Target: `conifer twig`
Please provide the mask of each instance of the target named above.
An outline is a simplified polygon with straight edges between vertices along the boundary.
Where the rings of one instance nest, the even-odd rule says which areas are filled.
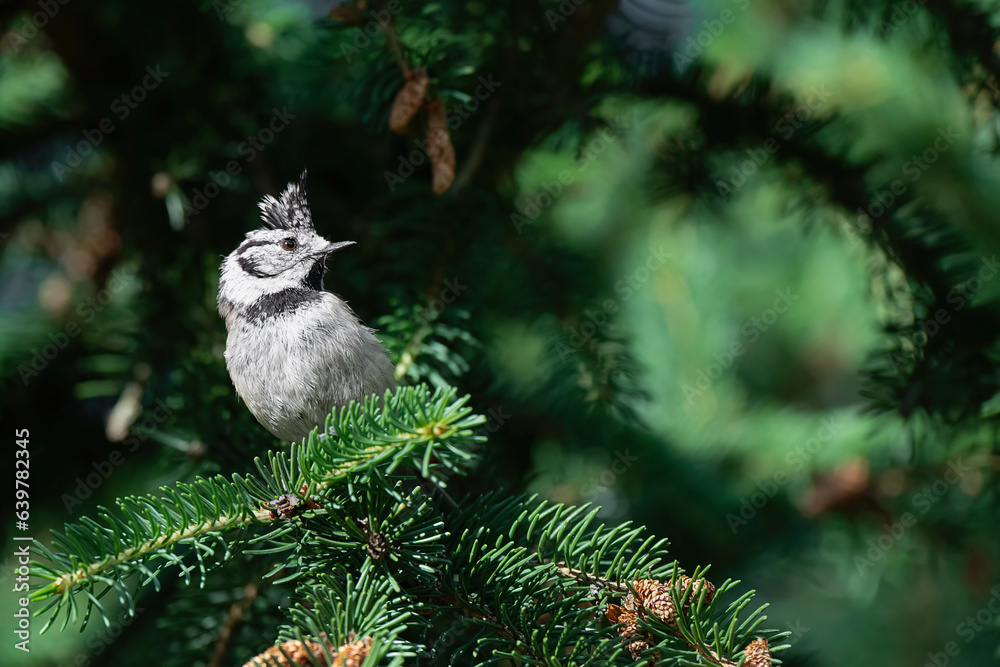
[[[402,49],[395,26],[394,16],[390,12],[390,16],[384,27],[387,42],[391,52],[405,79],[410,80],[411,76],[411,72],[408,64],[403,56]]]
[[[501,620],[484,611],[479,611],[461,600],[445,594],[442,598],[444,603],[459,610],[465,617],[477,619],[495,627],[498,633],[508,640],[521,645],[525,653],[534,659],[538,657],[532,648],[528,639],[520,632],[505,626]]]
[[[612,590],[619,593],[625,594],[629,592],[628,588],[626,585],[603,578],[565,565],[557,563],[557,571],[562,575],[574,578],[582,584],[593,585]]]
[[[460,173],[457,175],[451,188],[452,196],[456,195],[467,186],[485,159],[489,141],[500,105],[498,99],[494,98],[489,102],[487,111],[484,119],[477,130],[473,145]]]
[[[609,589],[621,594],[631,593],[628,585],[606,579],[575,568],[568,567],[565,563],[556,563],[558,573],[573,578],[583,584]],[[736,667],[737,663],[725,659],[709,646],[704,645],[700,642],[693,642],[674,626],[668,623],[672,633],[686,642],[691,649],[697,652],[710,663],[722,667]]]
[[[243,597],[232,604],[229,614],[221,629],[207,667],[223,667],[227,650],[235,628],[242,620],[243,616],[255,600],[260,590],[260,586],[254,582],[250,582],[244,589]]]
[[[269,522],[272,520],[269,510],[261,509],[242,517],[221,516],[214,520],[185,528],[125,550],[72,572],[65,573],[35,595],[41,597],[42,593],[53,587],[56,592],[61,594],[92,578],[117,566],[142,557],[148,554],[173,545],[183,540],[240,526],[245,526],[255,521]]]

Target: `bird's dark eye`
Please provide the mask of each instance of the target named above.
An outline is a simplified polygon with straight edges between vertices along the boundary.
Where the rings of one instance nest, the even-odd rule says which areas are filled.
[[[290,237],[282,240],[280,245],[286,250],[292,251],[296,249],[298,244],[295,238]]]

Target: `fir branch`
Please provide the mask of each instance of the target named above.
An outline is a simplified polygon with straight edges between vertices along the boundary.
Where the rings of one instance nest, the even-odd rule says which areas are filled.
[[[763,606],[744,620],[739,617],[753,595],[749,592],[722,610],[717,600],[739,582],[726,581],[717,589],[704,579],[705,570],[696,570],[691,577],[682,576],[676,564],[663,559],[665,543],[628,524],[608,527],[595,521],[597,509],[538,503],[532,498],[500,500],[490,493],[467,509],[454,514],[456,533],[462,534],[450,549],[454,560],[439,584],[447,599],[499,640],[516,641],[516,653],[503,653],[536,664],[531,656],[559,654],[568,662],[598,655],[611,656],[626,646],[636,659],[647,650],[669,650],[676,658],[691,661],[701,660],[720,667],[736,667],[735,656],[761,622]],[[634,608],[631,626],[618,624],[607,627],[596,627],[591,618],[593,599],[605,593],[624,597]],[[772,644],[782,634],[768,630],[763,633]]]
[[[994,87],[1000,80],[1000,58],[997,54],[995,46],[998,40],[998,34],[990,13],[981,10],[973,4],[966,5],[947,0],[929,0],[926,4],[926,9],[940,24],[949,37],[951,49],[958,55],[964,56],[982,66],[992,80]]]
[[[255,522],[271,522],[270,512],[254,508],[244,488],[220,476],[210,480],[199,478],[192,484],[178,483],[175,488],[162,487],[164,496],[127,497],[119,500],[117,513],[99,506],[98,521],[85,517],[77,524],[67,524],[63,533],[53,533],[52,550],[38,543],[34,548],[47,562],[33,562],[34,574],[50,582],[31,592],[31,600],[55,599],[40,614],[53,607],[55,611],[43,630],[48,629],[63,609],[69,608],[64,625],[77,616],[76,594],[83,592],[88,601],[83,624],[95,608],[103,612],[99,600],[108,590],[115,589],[123,605],[131,613],[134,608],[134,597],[125,584],[126,577],[135,574],[143,576],[141,585],[153,584],[159,586],[157,574],[166,565],[179,566],[187,582],[194,567],[184,563],[183,557],[172,552],[185,545],[190,546],[203,580],[206,567],[205,557],[216,554],[210,541],[219,541],[225,550],[220,559],[225,560],[232,556],[231,545],[221,539],[221,534],[236,528],[244,528]],[[158,566],[152,563],[158,559],[166,562]],[[94,594],[100,583],[106,588]]]
[[[448,320],[468,320],[469,316],[467,310],[453,306],[445,308],[434,307],[433,294],[441,294],[445,287],[443,278],[439,275],[433,286],[426,289],[427,301],[425,305],[401,306],[396,308],[393,314],[381,317],[377,323],[383,328],[383,339],[396,359],[395,374],[398,381],[418,382],[422,380],[428,380],[438,387],[450,386],[449,379],[454,380],[469,370],[469,365],[454,343],[475,347],[479,342],[461,327],[468,322],[459,322],[458,326],[442,321],[442,313],[449,312]]]
[[[466,406],[470,396],[457,398],[454,388],[439,388],[432,393],[426,384],[414,387],[403,387],[384,396],[384,408],[380,408],[377,397],[368,398],[363,404],[352,403],[328,419],[326,431],[336,433],[336,437],[321,439],[313,434],[304,446],[300,466],[307,479],[326,484],[344,480],[349,476],[363,480],[379,467],[390,473],[400,466],[415,468],[426,478],[441,486],[446,485],[442,471],[463,474],[474,462],[477,445],[485,439],[473,433],[473,429],[485,422],[485,417],[472,414],[472,409]]]
[[[561,563],[556,563],[556,571],[564,576],[572,578],[584,585],[611,590],[615,592],[624,594],[628,592],[628,587],[624,584],[613,581],[573,568],[571,568]]]
[[[255,519],[262,522],[272,521],[270,513],[262,508],[247,516],[221,516],[214,520],[181,529],[154,539],[148,540],[134,547],[125,550],[103,560],[72,572],[60,575],[48,586],[36,592],[32,599],[45,599],[51,586],[56,594],[63,594],[83,583],[128,562],[141,559],[157,551],[169,548],[183,541],[193,539],[239,527],[250,525]]]
[[[357,637],[371,637],[371,664],[376,664],[381,657],[392,658],[392,664],[402,664],[403,659],[415,657],[421,653],[419,646],[399,637],[409,627],[423,628],[427,623],[415,611],[404,595],[393,591],[390,581],[374,575],[370,570],[363,570],[359,576],[346,575],[342,580],[329,572],[321,573],[311,580],[300,583],[297,592],[300,601],[289,610],[292,624],[279,630],[279,641],[301,640],[307,636],[324,638],[327,647],[349,644]],[[319,656],[329,659],[333,656]]]
[[[692,633],[689,626],[683,622],[683,610],[681,611],[673,623],[665,622],[666,628],[669,634],[685,641],[689,648],[699,654],[708,662],[719,667],[736,667],[737,663],[723,657],[714,649]],[[614,591],[615,593],[636,595],[635,589],[639,581],[624,583],[609,580],[575,568],[566,567],[565,564],[556,563],[556,571],[583,584],[594,588]],[[682,594],[678,595],[676,585],[676,579],[672,577],[667,587],[673,600],[673,609],[684,610],[693,601],[694,595],[691,586],[687,586]],[[701,586],[702,590],[696,604],[700,606],[705,597],[705,586]],[[703,581],[704,570],[700,573],[696,571],[694,581]],[[729,582],[725,582],[724,587],[728,586]]]
[[[40,545],[35,548],[49,563],[34,563],[36,575],[51,581],[31,593],[34,600],[53,599],[54,612],[45,629],[68,607],[65,623],[77,615],[75,595],[82,591],[88,600],[84,625],[94,607],[102,612],[99,597],[114,588],[128,611],[134,609],[134,599],[124,583],[128,575],[141,574],[143,587],[151,582],[158,587],[157,573],[164,565],[151,565],[157,558],[180,568],[187,582],[193,568],[173,551],[188,544],[204,580],[204,556],[215,554],[209,540],[219,541],[225,548],[222,561],[232,556],[231,547],[220,534],[257,523],[274,525],[271,531],[254,536],[253,543],[268,543],[256,554],[295,549],[297,542],[278,541],[294,529],[291,523],[275,519],[292,518],[310,503],[299,504],[297,494],[317,492],[330,497],[345,487],[369,483],[380,489],[389,487],[383,477],[402,467],[415,469],[442,488],[446,484],[441,471],[463,472],[474,459],[473,449],[482,438],[471,431],[486,420],[464,405],[469,397],[455,399],[455,389],[431,391],[425,386],[403,388],[384,397],[384,409],[375,396],[361,404],[353,403],[327,419],[327,433],[332,422],[337,437],[319,438],[315,431],[303,445],[293,445],[288,452],[270,452],[266,461],[255,460],[259,475],[235,476],[231,482],[220,476],[161,489],[163,496],[128,497],[119,501],[117,514],[100,507],[97,521],[87,518],[65,527],[65,534],[54,534],[54,551]],[[425,510],[413,510],[413,528],[422,540],[429,529]],[[427,568],[424,557],[410,559],[415,566]],[[95,596],[94,589],[101,583],[107,588]],[[398,491],[394,497],[397,503],[404,500]]]

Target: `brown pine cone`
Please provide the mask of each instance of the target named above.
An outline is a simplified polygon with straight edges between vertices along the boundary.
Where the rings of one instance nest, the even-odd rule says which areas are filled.
[[[316,642],[307,639],[306,643],[297,640],[283,642],[280,646],[273,646],[245,663],[243,667],[287,667],[312,665],[309,656],[309,652],[322,662],[322,647]],[[286,659],[285,654],[291,659]]]
[[[767,641],[762,638],[758,638],[751,641],[744,651],[745,656],[744,667],[771,667],[772,663],[771,656]]]
[[[410,122],[423,103],[427,93],[429,82],[426,70],[422,67],[411,71],[404,86],[398,92],[393,102],[389,119],[389,126],[392,131],[399,133],[404,133]]]
[[[642,609],[630,593],[624,600],[624,606],[610,604],[605,616],[613,623],[624,623],[622,627],[618,628],[617,632],[622,639],[634,660],[639,660],[644,651],[654,645],[654,639],[651,633],[641,630],[638,625],[638,614],[642,613]],[[661,659],[658,651],[651,656],[651,664],[655,665]]]
[[[634,640],[626,645],[634,661],[638,660],[642,657],[642,653],[653,645],[652,636],[648,633],[643,633],[642,637]],[[660,658],[658,649],[651,657],[651,664],[656,665]]]
[[[684,605],[684,609],[687,610],[691,604],[696,602],[701,594],[702,586],[705,590],[703,604],[708,605],[714,597],[715,593],[715,586],[705,578],[694,580],[685,575],[681,575],[678,587],[678,592],[679,596],[683,596],[690,587],[691,591]]]
[[[352,6],[351,3],[345,3],[330,10],[328,14],[329,18],[350,25],[358,25],[362,22],[363,16],[356,7]]]
[[[327,664],[323,657],[323,650],[320,644],[309,639],[304,643],[297,640],[292,640],[270,648],[245,663],[243,667],[293,667],[298,666],[305,667],[314,665],[309,656],[310,651],[320,665],[325,667]],[[361,667],[371,647],[371,637],[343,645],[336,652],[333,656],[332,667]],[[328,650],[333,654],[333,647],[328,645]],[[286,654],[291,660],[285,658]]]
[[[433,189],[435,193],[440,195],[450,187],[454,179],[455,173],[456,159],[446,119],[446,112],[444,103],[438,99],[426,103],[427,121],[427,152],[431,162],[433,178]]]
[[[365,639],[346,644],[339,649],[333,660],[333,667],[361,667],[371,648],[371,637],[366,637]]]
[[[647,612],[653,614],[669,626],[675,624],[678,616],[676,607],[669,586],[656,580],[644,579],[633,582],[633,587],[638,597],[639,602]]]

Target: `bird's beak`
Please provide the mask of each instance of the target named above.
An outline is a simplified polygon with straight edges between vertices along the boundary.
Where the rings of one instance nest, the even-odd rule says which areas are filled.
[[[341,241],[343,242],[329,243],[321,252],[322,255],[327,256],[340,249],[355,244],[355,241]]]

